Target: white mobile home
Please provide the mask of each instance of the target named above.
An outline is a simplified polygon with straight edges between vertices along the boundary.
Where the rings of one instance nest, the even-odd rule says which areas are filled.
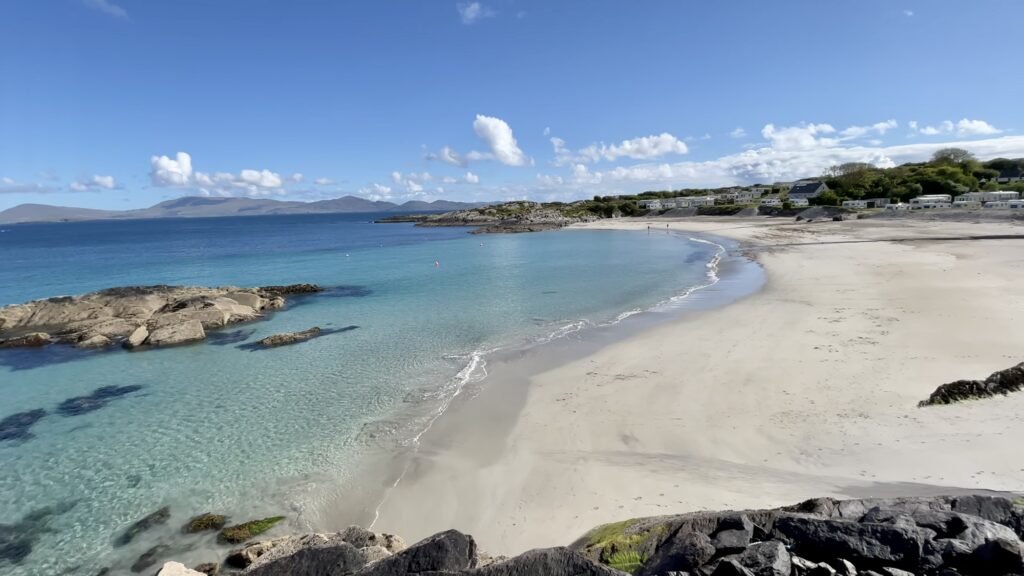
[[[1024,209],[1024,200],[1012,200],[1008,202],[1008,204],[1010,209]]]
[[[958,200],[953,201],[952,206],[953,208],[968,209],[974,209],[981,208],[982,205],[980,201],[972,200]]]
[[[865,200],[846,200],[842,202],[842,207],[846,208],[857,209],[864,209],[868,208],[867,201]]]
[[[971,192],[960,195],[955,198],[959,201],[997,202],[1002,202],[1012,200],[1020,199],[1020,193],[1013,191],[979,191],[977,192]]]
[[[639,208],[647,210],[660,210],[662,206],[661,200],[657,199],[651,199],[649,200],[639,200],[638,203]]]
[[[790,204],[795,207],[805,207],[809,206],[809,200],[806,198],[798,197],[796,198],[790,198],[789,201]]]
[[[1010,201],[992,201],[984,203],[984,208],[989,209],[1010,209]]]
[[[885,206],[886,210],[896,211],[900,211],[909,210],[910,208],[909,204],[899,203],[890,203]]]
[[[950,208],[952,205],[952,199],[951,195],[940,194],[936,195],[924,195],[911,199],[910,204],[910,209],[914,210],[923,209],[929,209]]]
[[[782,206],[782,200],[778,198],[765,198],[760,201],[760,205],[769,207]]]

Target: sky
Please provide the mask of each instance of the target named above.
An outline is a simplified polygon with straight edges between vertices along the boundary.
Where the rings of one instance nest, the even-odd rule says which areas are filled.
[[[1024,156],[1024,76],[1017,67],[1024,50],[1024,2],[1017,0],[487,0],[349,0],[0,0],[0,210],[27,202],[110,209],[139,208],[184,195],[237,196],[309,201],[351,194],[378,200],[568,200],[608,194],[784,181],[813,176],[837,162],[860,161],[886,166],[925,159],[940,147],[960,146],[983,158]]]

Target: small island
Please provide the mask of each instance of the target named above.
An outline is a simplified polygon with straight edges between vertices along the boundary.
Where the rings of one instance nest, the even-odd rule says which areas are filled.
[[[218,330],[230,325],[260,319],[267,312],[284,308],[288,296],[311,294],[323,291],[321,287],[311,284],[243,288],[228,286],[214,288],[158,285],[111,288],[77,296],[65,296],[39,300],[0,308],[0,348],[39,347],[62,343],[84,349],[102,349],[119,344],[128,349],[143,349],[183,344],[205,340],[208,331]]]

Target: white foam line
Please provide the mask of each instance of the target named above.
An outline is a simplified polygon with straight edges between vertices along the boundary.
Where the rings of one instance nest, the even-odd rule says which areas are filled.
[[[470,354],[468,363],[453,379],[455,385],[448,387],[454,390],[452,394],[443,399],[441,404],[421,431],[409,440],[413,448],[412,455],[418,453],[421,438],[447,410],[455,399],[462,393],[466,384],[472,381],[478,382],[487,377],[485,356],[501,349],[495,348],[488,350],[477,350]],[[684,293],[672,297],[658,303],[650,309],[655,309],[685,299],[697,291],[713,286],[719,282],[718,267],[727,249],[720,244],[702,238],[688,237],[690,241],[711,245],[717,247],[716,255],[706,264],[708,282],[690,287]],[[595,326],[592,322],[586,319],[581,319],[561,327],[545,337],[540,338],[535,342],[542,344],[577,333],[589,326]],[[412,463],[412,459],[408,457],[402,471],[374,509],[374,519],[367,528],[372,530],[380,516],[380,512],[393,490],[397,488],[407,473]],[[609,326],[615,325],[632,316],[645,312],[641,309],[635,309],[619,314],[614,320],[596,326]],[[479,369],[479,378],[473,378]]]

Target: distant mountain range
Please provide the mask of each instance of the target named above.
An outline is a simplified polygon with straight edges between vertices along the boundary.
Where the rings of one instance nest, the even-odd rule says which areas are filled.
[[[35,222],[57,222],[116,219],[181,218],[270,215],[381,212],[445,212],[483,206],[490,203],[468,203],[439,200],[433,202],[411,201],[400,204],[382,201],[373,201],[353,196],[346,196],[338,198],[313,202],[286,201],[232,197],[222,198],[200,197],[183,197],[159,203],[149,208],[122,211],[102,210],[35,204],[22,204],[0,212],[0,224]]]

